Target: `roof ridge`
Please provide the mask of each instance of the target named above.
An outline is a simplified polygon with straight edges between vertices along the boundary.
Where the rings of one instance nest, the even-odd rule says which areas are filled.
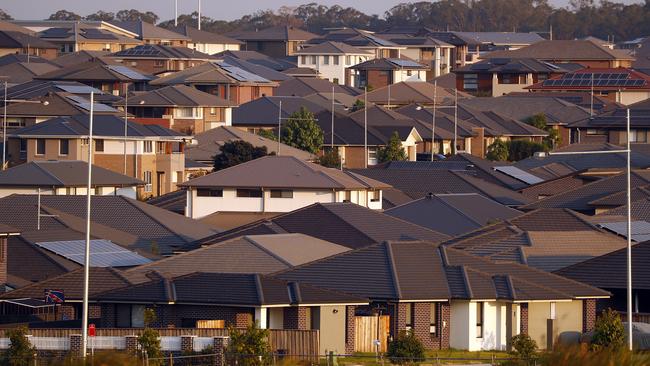
[[[41,166],[39,161],[34,161],[34,164],[45,174],[49,176],[57,181],[62,185],[65,185],[65,182],[64,182],[55,175]]]
[[[392,244],[387,241],[383,243],[384,248],[385,247],[389,263],[391,273],[391,277],[393,280],[393,288],[396,293],[398,299],[402,299],[402,293],[399,281],[396,265],[394,259],[394,254],[392,248]]]
[[[250,237],[253,235],[245,235],[239,237],[243,239],[254,245],[255,247],[271,256],[277,260],[285,264],[285,265],[290,268],[294,266],[291,263],[287,261],[283,258],[279,256],[260,244],[260,243],[252,238]]]
[[[461,265],[457,267],[459,267],[461,272],[462,277],[465,287],[465,289],[469,299],[470,299],[474,298],[473,293],[469,279],[466,266],[465,265]]]
[[[138,210],[143,214],[148,217],[159,225],[164,228],[178,238],[183,242],[187,243],[189,241],[182,239],[184,238],[175,231],[152,215],[146,212],[140,207],[133,202],[137,202],[140,204],[144,204],[148,205],[147,203],[134,200],[132,201],[123,196],[119,196],[121,200],[122,200]],[[154,208],[159,209],[158,207],[151,205],[153,209]]]
[[[462,216],[468,219],[472,222],[482,228],[483,224],[475,220],[464,212],[458,209],[447,202],[436,195],[432,195],[446,206],[450,208],[454,211],[458,213]]]
[[[255,273],[253,276],[255,282],[255,286],[258,298],[260,305],[262,305],[265,303],[265,299],[263,290],[263,286],[262,286],[260,274]]]

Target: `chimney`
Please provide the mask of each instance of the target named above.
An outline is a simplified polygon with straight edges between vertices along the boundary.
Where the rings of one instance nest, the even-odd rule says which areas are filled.
[[[471,139],[471,154],[479,157],[484,159],[486,151],[485,140],[485,129],[482,127],[473,127],[472,129],[473,135]]]

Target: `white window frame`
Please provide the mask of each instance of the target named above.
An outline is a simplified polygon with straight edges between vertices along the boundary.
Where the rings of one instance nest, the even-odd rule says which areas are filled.
[[[153,153],[153,141],[148,140],[144,140],[146,141],[143,141],[143,153]]]
[[[145,182],[144,191],[144,192],[148,193],[152,192],[152,172],[150,171],[144,171],[143,174],[143,181]]]

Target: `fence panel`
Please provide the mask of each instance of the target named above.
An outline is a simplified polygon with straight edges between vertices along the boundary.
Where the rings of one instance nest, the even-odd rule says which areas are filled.
[[[194,338],[193,339],[193,350],[196,352],[200,352],[206,349],[207,348],[213,347],[214,343],[214,338],[212,337],[196,337]]]
[[[70,350],[70,342],[69,337],[32,337],[28,337],[31,344],[38,350]]]
[[[10,339],[8,338],[0,338],[0,349],[8,349],[10,345]]]
[[[160,339],[161,350],[164,351],[180,351],[181,349],[181,337],[169,336],[161,336]]]
[[[126,337],[106,336],[98,336],[94,337],[89,337],[89,347],[99,350],[114,349],[121,350],[126,349]]]

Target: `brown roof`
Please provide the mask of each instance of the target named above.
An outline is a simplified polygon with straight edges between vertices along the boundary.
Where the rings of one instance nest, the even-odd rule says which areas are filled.
[[[190,42],[194,43],[215,44],[233,44],[240,45],[244,43],[236,39],[215,33],[202,30],[186,25],[180,25],[177,27],[173,27],[169,29],[172,31],[180,34],[190,38]]]
[[[268,274],[344,252],[350,248],[302,234],[273,234],[271,235],[252,235],[239,237],[166,258],[161,260],[130,269],[124,272],[124,276],[136,283],[147,281],[147,273],[155,271],[166,277],[174,277],[197,272],[224,273],[253,273]]]
[[[272,219],[272,218],[281,214],[280,212],[229,212],[219,211],[200,218],[199,221],[210,226],[220,230],[230,230],[245,225],[264,220]]]
[[[372,54],[370,51],[362,50],[344,43],[338,42],[328,41],[317,45],[313,45],[302,49],[293,54],[300,55],[320,55],[324,54],[329,55],[331,54],[336,55],[343,55],[347,54],[358,55]]]
[[[212,94],[207,93],[186,85],[171,85],[146,92],[136,94],[129,97],[128,106],[134,108],[161,107],[228,107],[235,106],[234,103]],[[113,104],[117,106],[124,106],[126,102],[120,102]]]
[[[306,41],[318,36],[302,29],[289,26],[276,26],[259,30],[251,31],[234,31],[226,34],[229,36],[244,41]]]
[[[327,168],[318,164],[305,162],[292,156],[266,156],[203,176],[180,184],[184,187],[248,187],[281,188],[342,189],[374,189],[389,188],[389,185],[357,174],[332,168]]]
[[[485,59],[492,58],[533,58],[548,61],[608,60],[634,60],[630,55],[619,50],[612,50],[588,40],[545,40],[514,50],[507,50],[491,52],[481,57]]]
[[[434,86],[431,82],[414,81],[408,82],[404,81],[377,89],[368,92],[368,101],[373,103],[382,104],[388,104],[388,92],[390,87],[390,105],[397,104],[403,105],[414,103],[425,104],[429,105],[433,104]],[[436,93],[436,104],[447,104],[454,101],[455,93],[453,89],[449,89],[438,86]],[[458,98],[470,98],[471,96],[463,92],[458,92]],[[358,98],[363,100],[362,95]]]

